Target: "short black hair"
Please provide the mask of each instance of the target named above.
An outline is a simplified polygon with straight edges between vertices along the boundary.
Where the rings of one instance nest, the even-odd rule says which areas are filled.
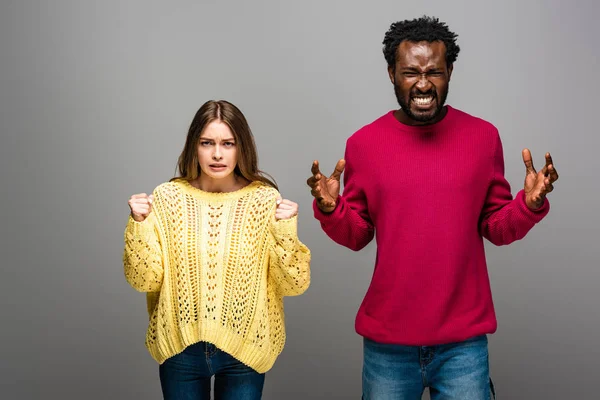
[[[444,43],[446,48],[446,62],[448,66],[452,65],[456,60],[460,49],[456,42],[457,34],[450,31],[448,27],[444,22],[440,22],[438,18],[434,17],[423,16],[412,20],[405,20],[392,23],[383,40],[383,53],[389,67],[394,68],[396,60],[396,52],[399,45],[404,41],[417,42],[424,41],[431,42],[440,41]]]

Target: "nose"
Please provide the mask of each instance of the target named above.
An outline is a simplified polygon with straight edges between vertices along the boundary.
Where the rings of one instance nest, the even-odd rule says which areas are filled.
[[[214,159],[212,160],[218,161],[222,159],[222,153],[219,145],[216,145],[215,148],[212,158]]]
[[[420,91],[423,92],[428,92],[431,88],[431,82],[430,82],[425,74],[421,74],[416,84],[416,88]]]

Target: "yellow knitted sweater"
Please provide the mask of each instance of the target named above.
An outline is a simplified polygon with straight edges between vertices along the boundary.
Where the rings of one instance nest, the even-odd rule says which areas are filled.
[[[261,182],[253,182],[238,191],[222,193],[205,192],[192,186],[184,179],[161,184],[155,189],[151,214],[142,222],[137,222],[130,217],[125,230],[124,266],[125,276],[130,285],[138,291],[147,292],[149,324],[146,336],[146,345],[153,358],[160,363],[198,341],[207,341],[261,373],[269,370],[284,347],[285,337],[283,297],[302,294],[310,284],[310,250],[297,238],[297,217],[285,220],[275,220],[276,200],[279,194],[277,190]]]

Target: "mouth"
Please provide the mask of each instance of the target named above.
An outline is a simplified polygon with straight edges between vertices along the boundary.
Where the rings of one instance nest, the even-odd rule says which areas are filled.
[[[214,170],[223,170],[227,168],[227,166],[223,164],[210,164],[209,167]]]
[[[412,96],[411,99],[411,103],[414,104],[417,108],[422,109],[427,109],[431,108],[434,103],[435,99],[435,96],[431,95],[427,95],[429,96]]]

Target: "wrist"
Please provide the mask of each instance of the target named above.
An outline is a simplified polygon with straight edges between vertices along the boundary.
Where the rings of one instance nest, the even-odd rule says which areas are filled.
[[[337,202],[335,202],[333,206],[329,205],[325,205],[321,203],[317,200],[316,204],[320,211],[324,213],[325,214],[331,214],[335,209],[337,205]]]
[[[130,214],[134,221],[139,222],[143,222],[146,218],[143,216],[136,214],[132,212]]]
[[[544,200],[542,198],[540,201],[536,201],[526,198],[525,201],[527,207],[532,211],[536,211],[540,209],[543,205],[544,204]]]
[[[549,206],[548,198],[544,195],[540,201],[536,202],[531,199],[524,190],[520,191],[517,197],[519,202],[521,205],[522,209],[528,211],[533,214],[544,214],[544,215],[548,212]]]

